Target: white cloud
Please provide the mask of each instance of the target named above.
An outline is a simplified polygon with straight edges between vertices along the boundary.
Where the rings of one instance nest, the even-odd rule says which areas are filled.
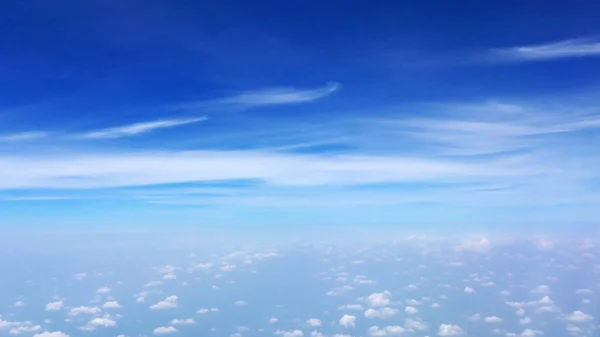
[[[304,333],[300,330],[292,330],[288,331],[278,330],[274,333],[277,335],[279,335],[283,337],[303,337],[304,335]]]
[[[95,315],[99,314],[103,311],[102,310],[96,307],[81,306],[77,307],[74,307],[70,309],[67,315],[73,317],[78,315],[81,314]]]
[[[391,292],[386,290],[387,291],[385,291],[381,293],[374,293],[368,296],[366,300],[369,305],[373,307],[381,307],[390,305],[391,301],[390,296],[391,296]]]
[[[463,329],[458,326],[459,325],[445,324],[441,324],[439,327],[437,334],[440,336],[458,336],[463,334],[464,333]]]
[[[363,306],[359,304],[348,304],[346,305],[342,305],[337,308],[340,310],[364,310]]]
[[[592,316],[581,311],[573,311],[571,314],[566,316],[566,319],[571,322],[581,323],[582,322],[587,322],[593,320]]]
[[[399,336],[404,333],[405,329],[400,326],[396,325],[392,325],[394,326],[386,326],[382,327],[376,326],[371,326],[368,331],[370,337],[375,337],[395,336]]]
[[[138,123],[88,132],[81,135],[79,137],[90,139],[106,139],[128,137],[151,132],[155,130],[174,127],[198,122],[207,120],[207,117],[199,117],[197,118],[175,119],[158,120],[156,121]]]
[[[239,307],[246,306],[249,304],[245,301],[241,300],[237,301],[234,304],[234,305]]]
[[[499,317],[495,316],[484,317],[484,322],[489,323],[499,323],[503,322],[503,319]]]
[[[578,289],[574,291],[576,292],[574,293],[579,294],[591,294],[594,292],[590,289]]]
[[[175,327],[171,326],[167,326],[169,327],[159,327],[154,329],[153,332],[155,334],[170,334],[177,333],[178,331]]]
[[[63,332],[58,331],[48,332],[50,331],[46,331],[44,332],[35,334],[33,337],[69,337],[69,335]]]
[[[346,328],[355,327],[356,317],[356,316],[345,314],[340,318],[339,323],[339,325]]]
[[[532,319],[528,317],[524,317],[526,318],[523,318],[519,320],[519,324],[523,325],[527,325],[532,323]]]
[[[271,317],[270,319],[269,317],[268,323],[270,324],[274,324],[278,322],[279,321],[277,317]]]
[[[368,318],[373,318],[378,317],[383,318],[387,318],[391,317],[395,315],[399,312],[399,310],[394,308],[388,307],[384,307],[382,308],[373,309],[373,308],[368,309],[364,312],[364,316]]]
[[[46,305],[46,311],[57,311],[63,308],[64,304],[64,302],[62,301],[54,301],[56,302],[51,302]]]
[[[93,318],[93,319],[89,321],[88,325],[94,326],[109,327],[114,327],[117,325],[115,320],[114,322],[114,320],[107,317],[102,317],[104,318]]]
[[[306,321],[306,322],[309,326],[316,327],[322,326],[321,325],[322,323],[320,319],[315,318],[311,318]]]
[[[111,290],[111,288],[107,287],[103,287],[96,290],[97,295],[98,294],[106,294],[110,292]]]
[[[428,330],[428,326],[422,320],[418,319],[407,318],[405,321],[404,328],[411,332],[420,331],[424,331]]]
[[[13,305],[16,307],[21,307],[25,306],[25,303],[23,301],[19,300],[20,301],[16,301]]]
[[[405,308],[405,312],[408,314],[415,314],[419,312],[418,309],[415,308],[410,306],[408,306]]]
[[[476,291],[472,288],[467,286],[467,287],[464,288],[464,292],[467,293],[475,293]]]
[[[108,301],[104,303],[102,307],[105,309],[115,309],[122,308],[122,306],[117,302],[119,301]]]
[[[195,320],[192,318],[189,318],[185,319],[174,319],[169,323],[172,325],[188,325],[195,324]]]
[[[158,302],[150,307],[150,309],[168,309],[175,308],[177,307],[177,303],[178,297],[173,295],[174,296],[169,296],[167,297],[163,300]]]
[[[546,285],[542,285],[538,286],[534,289],[530,292],[532,293],[537,294],[549,294],[550,292],[550,287]]]
[[[528,61],[549,60],[563,58],[588,57],[593,56],[600,56],[600,42],[590,39],[573,39],[563,41],[544,44],[525,46],[521,46],[502,49],[496,49],[491,51],[492,58],[496,60],[517,61]]]
[[[539,331],[540,330],[525,329],[520,335],[520,337],[534,337],[539,335],[543,335],[543,332]]]
[[[329,95],[340,88],[340,84],[335,82],[329,82],[326,87],[308,90],[301,90],[290,88],[279,88],[248,92],[242,93],[236,96],[221,99],[217,101],[217,103],[224,104],[231,104],[247,106],[273,105],[311,102]]]

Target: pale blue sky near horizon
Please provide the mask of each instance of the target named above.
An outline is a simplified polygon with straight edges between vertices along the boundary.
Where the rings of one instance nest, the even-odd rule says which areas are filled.
[[[283,228],[365,226],[418,229],[453,228],[497,230],[531,228],[567,231],[575,225],[593,228],[600,219],[600,81],[600,24],[596,18],[600,5],[589,2],[576,5],[560,1],[544,4],[503,1],[352,2],[339,7],[337,2],[279,2],[109,1],[22,1],[0,4],[0,38],[6,42],[0,49],[0,227],[4,230],[50,229],[191,228]]]

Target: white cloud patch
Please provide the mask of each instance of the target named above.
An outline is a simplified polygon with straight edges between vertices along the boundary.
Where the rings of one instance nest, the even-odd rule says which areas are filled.
[[[391,296],[391,292],[386,290],[386,291],[379,293],[374,293],[368,296],[366,300],[369,305],[373,307],[381,307],[390,305],[391,301],[390,296]]]
[[[156,310],[177,308],[177,303],[178,297],[173,295],[174,296],[169,296],[167,297],[163,300],[158,302],[150,307],[150,309]]]
[[[578,323],[586,322],[594,320],[592,316],[581,311],[573,311],[572,313],[566,316],[566,319],[571,322]]]
[[[171,334],[179,332],[175,327],[171,326],[166,326],[168,327],[162,326],[164,327],[158,327],[153,330],[153,334],[161,335],[166,334]]]
[[[174,319],[169,323],[172,325],[190,325],[195,324],[195,320],[192,318],[188,318],[184,319]]]
[[[46,305],[46,311],[57,311],[63,308],[64,306],[64,302],[62,301],[54,301],[56,302],[51,302],[47,304]]]
[[[371,326],[368,330],[368,332],[369,336],[374,337],[398,336],[402,335],[405,331],[406,330],[402,327],[397,325],[394,325],[390,326],[386,326],[382,327],[378,326]]]
[[[385,307],[381,308],[377,308],[373,309],[373,308],[368,309],[364,312],[364,316],[368,318],[389,318],[395,316],[399,311],[400,310],[394,308],[388,307]]]
[[[108,301],[103,304],[102,308],[107,309],[117,309],[122,308],[118,301]]]
[[[24,132],[0,135],[0,142],[20,142],[31,141],[40,139],[44,138],[48,136],[48,132],[34,131],[27,131],[29,132]]]
[[[320,319],[315,318],[311,318],[306,321],[306,322],[309,326],[313,327],[317,327],[321,326],[322,323]]]
[[[356,316],[351,315],[347,314],[344,314],[339,320],[339,322],[338,322],[340,326],[347,328],[355,327],[356,325]]]
[[[464,331],[460,326],[451,324],[441,324],[438,329],[437,335],[445,337],[456,336],[464,335]]]
[[[274,333],[277,335],[284,337],[303,337],[304,335],[304,333],[300,330],[294,330],[286,331],[282,330],[278,330]]]
[[[55,331],[49,332],[51,331],[44,331],[46,332],[38,333],[34,334],[33,337],[70,337],[69,335],[63,332],[59,331]]]

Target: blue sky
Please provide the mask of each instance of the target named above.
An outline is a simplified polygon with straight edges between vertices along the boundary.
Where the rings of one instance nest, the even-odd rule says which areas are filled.
[[[562,228],[581,223],[590,224],[600,220],[599,84],[600,72],[599,5],[592,3],[497,1],[348,2],[254,2],[128,1],[19,1],[1,5],[0,119],[0,223],[9,228],[113,228],[216,225],[241,227],[369,225],[415,227],[463,226],[497,228],[552,225]]]

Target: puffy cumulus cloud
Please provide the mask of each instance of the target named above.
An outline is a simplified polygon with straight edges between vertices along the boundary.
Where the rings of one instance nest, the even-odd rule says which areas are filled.
[[[300,330],[294,330],[286,331],[282,330],[278,330],[274,333],[277,335],[284,337],[303,337],[304,335],[304,333]]]
[[[64,302],[62,301],[54,301],[56,302],[51,302],[47,304],[46,305],[45,310],[48,311],[57,311],[63,308],[64,306]]]
[[[578,323],[588,322],[593,320],[592,316],[581,311],[573,311],[572,313],[566,316],[566,319],[571,322]]]
[[[554,249],[555,245],[554,241],[546,239],[539,239],[534,242],[537,249],[544,251],[548,251]]]
[[[17,301],[12,305],[16,307],[21,307],[25,306],[25,303],[23,301],[19,300],[20,301]]]
[[[418,313],[418,309],[415,308],[410,306],[408,306],[405,308],[405,312],[408,314],[414,314]]]
[[[273,316],[274,317],[269,318],[268,323],[270,324],[274,324],[278,322],[279,321],[278,318]]]
[[[475,293],[476,291],[472,288],[467,286],[467,287],[464,288],[464,292],[467,293]]]
[[[110,292],[111,290],[111,288],[107,287],[102,287],[96,290],[97,295],[98,294],[106,294]]]
[[[355,327],[356,323],[356,316],[351,315],[347,314],[344,314],[339,320],[339,325],[346,328]]]
[[[78,307],[74,307],[70,309],[67,315],[71,317],[78,316],[76,315],[82,314],[95,315],[99,314],[103,311],[102,310],[96,307],[80,306]]]
[[[543,296],[538,302],[539,304],[548,305],[554,304],[554,301],[549,298],[551,297],[547,296]]]
[[[246,306],[249,304],[245,301],[241,300],[237,301],[233,304],[236,306],[241,307]]]
[[[185,318],[181,319],[175,319],[171,320],[171,325],[187,325],[194,324],[197,322],[192,318]]]
[[[469,240],[464,241],[459,245],[453,248],[457,251],[467,252],[482,253],[486,253],[490,251],[492,247],[491,241],[485,237],[480,237],[482,238],[477,238]]]
[[[332,289],[325,294],[328,296],[340,296],[354,289],[355,288],[349,285],[346,285]]]
[[[380,307],[389,306],[391,303],[390,295],[391,297],[391,292],[387,290],[383,291],[385,292],[378,293],[374,293],[368,296],[366,300],[369,305],[373,307]]]
[[[539,335],[543,335],[544,334],[542,331],[529,329],[526,329],[518,336],[523,337],[535,337]]]
[[[114,320],[107,317],[104,317],[100,318],[94,318],[88,322],[88,325],[92,326],[107,327],[114,327],[118,324]]]
[[[499,323],[503,322],[503,319],[499,317],[495,316],[484,317],[484,322],[489,323]]]
[[[528,317],[524,317],[526,318],[519,319],[519,324],[522,325],[528,325],[532,323],[532,319]]]
[[[315,318],[311,318],[306,321],[306,322],[309,326],[316,327],[321,326],[322,323],[320,319]]]
[[[481,316],[481,315],[477,313],[475,314],[474,314],[467,318],[471,321],[476,321],[480,320]]]
[[[44,332],[33,335],[33,337],[70,337],[69,335],[63,332],[59,331],[54,331],[52,332],[48,331],[44,331]]]
[[[39,325],[21,325],[10,329],[8,333],[11,335],[15,335],[23,333],[33,333],[42,330],[42,327]]]
[[[420,331],[424,331],[428,330],[428,326],[422,320],[418,319],[407,318],[405,321],[404,328],[409,331],[412,332]]]
[[[399,312],[399,310],[394,308],[389,307],[386,307],[382,308],[378,308],[374,309],[372,308],[368,309],[364,312],[364,316],[368,318],[374,318],[378,317],[383,318],[387,318],[391,317],[395,315]]]
[[[163,277],[164,280],[173,280],[177,279],[177,276],[175,274],[169,273],[170,274],[165,274]]]
[[[151,281],[147,283],[144,287],[155,287],[163,284],[163,282],[161,281]]]
[[[166,334],[171,334],[179,332],[177,331],[179,330],[172,326],[163,327],[165,326],[161,327],[158,327],[153,330],[153,334],[161,335]]]
[[[594,292],[590,289],[578,289],[574,291],[576,292],[574,293],[582,295],[585,294],[591,294]]]
[[[377,326],[371,326],[368,330],[368,332],[369,336],[374,337],[397,336],[399,336],[403,334],[405,330],[403,327],[397,325],[394,325],[390,326],[381,327]]]
[[[107,309],[118,309],[123,307],[117,302],[119,301],[108,301],[103,304],[102,308]]]
[[[438,329],[437,335],[442,336],[458,336],[463,334],[464,332],[462,328],[460,326],[451,324],[441,324]]]

